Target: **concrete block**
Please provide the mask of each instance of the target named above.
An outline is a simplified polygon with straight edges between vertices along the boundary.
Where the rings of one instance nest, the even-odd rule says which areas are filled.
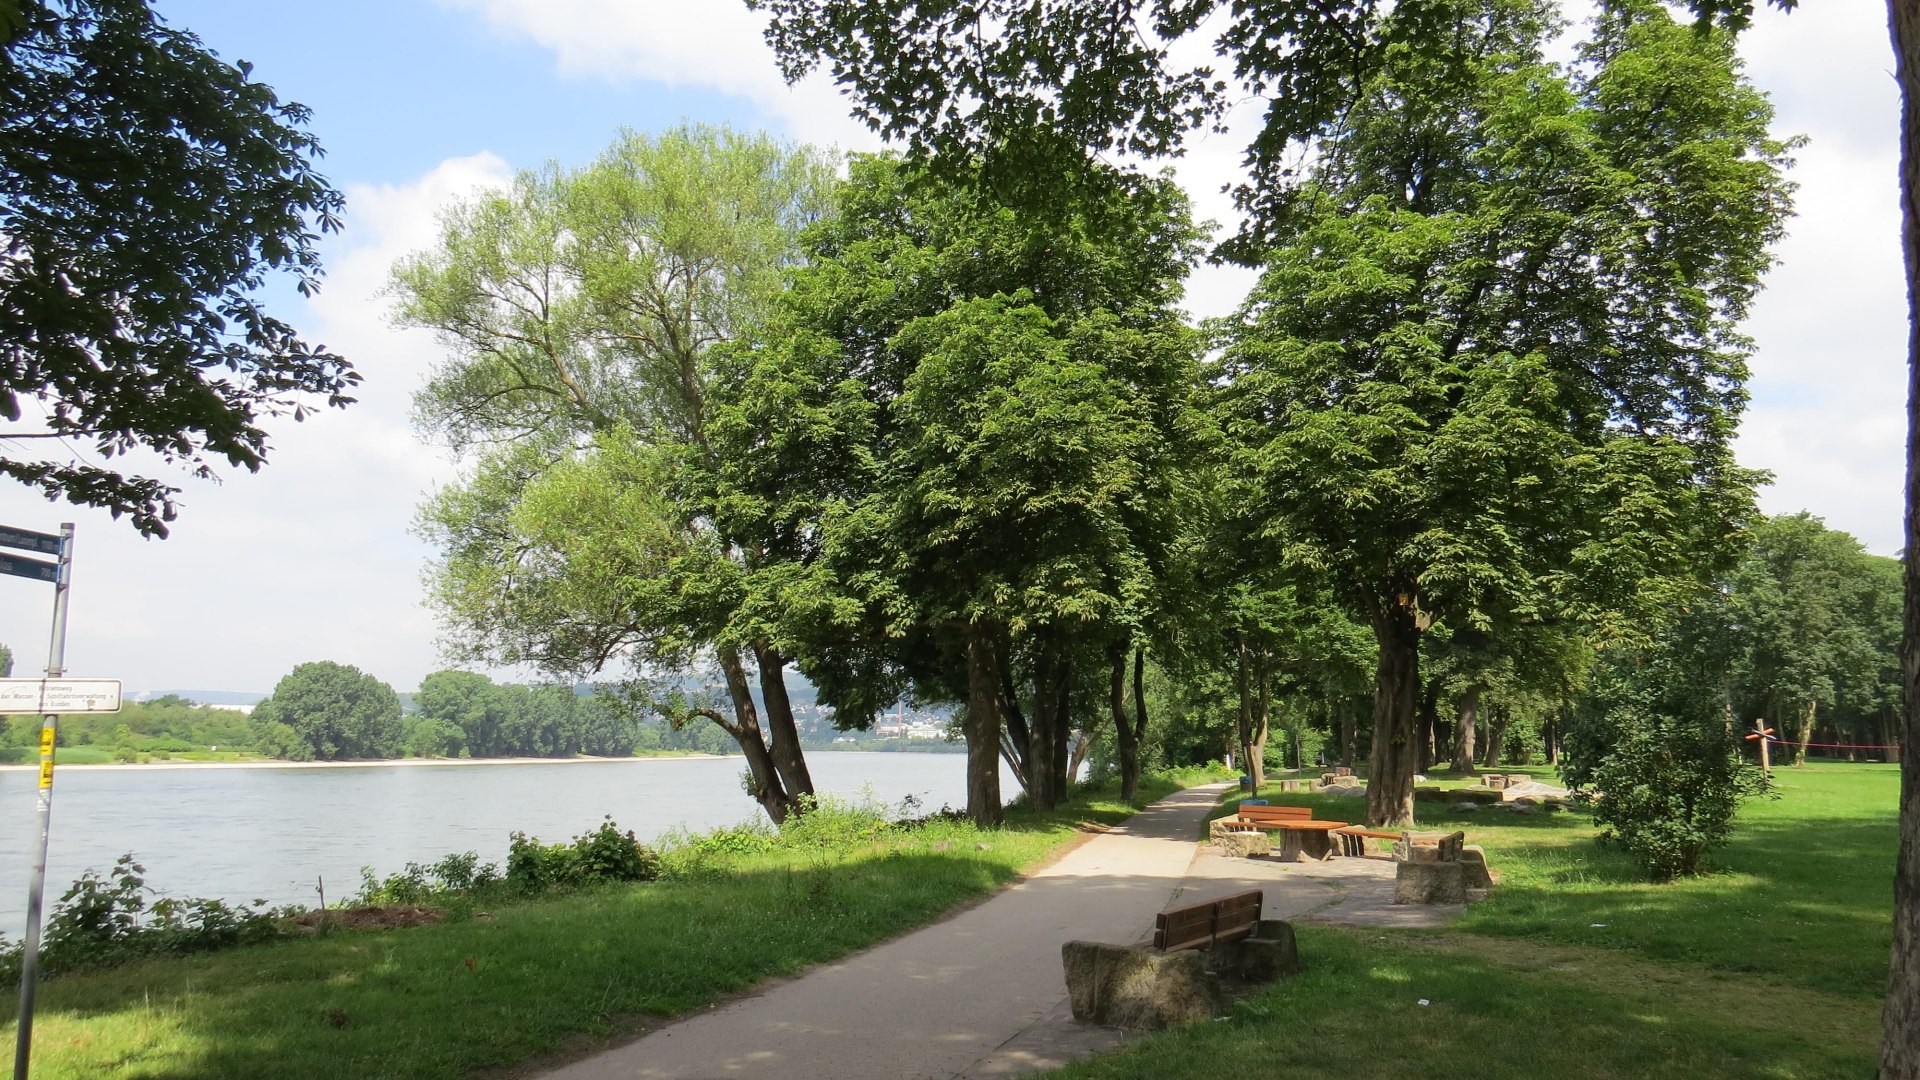
[[[1395,886],[1393,902],[1398,905],[1464,903],[1466,899],[1465,867],[1461,862],[1419,862],[1409,861],[1396,864]]]
[[[1150,949],[1071,940],[1062,947],[1063,964],[1074,1020],[1143,1032],[1211,1019],[1220,1009],[1219,990],[1199,951],[1165,952]]]

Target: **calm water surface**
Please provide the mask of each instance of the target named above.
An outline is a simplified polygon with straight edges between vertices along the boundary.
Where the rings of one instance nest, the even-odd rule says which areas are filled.
[[[504,862],[509,832],[520,830],[550,842],[570,839],[608,816],[646,841],[674,829],[701,830],[753,820],[760,810],[742,791],[743,758],[645,759],[599,763],[482,765],[443,767],[402,764],[350,768],[93,770],[69,766],[57,774],[48,873],[49,906],[85,868],[107,869],[120,854],[131,851],[147,869],[147,883],[165,895],[313,904],[317,878],[324,878],[330,903],[356,890],[362,865],[384,874],[457,851],[476,850],[484,861]],[[823,793],[854,797],[865,790],[892,807],[911,794],[929,810],[965,804],[965,754],[814,752],[807,757],[816,786]],[[22,934],[34,835],[34,770],[0,771],[0,931],[17,940]],[[1010,797],[1019,790],[1003,770],[1003,791]]]

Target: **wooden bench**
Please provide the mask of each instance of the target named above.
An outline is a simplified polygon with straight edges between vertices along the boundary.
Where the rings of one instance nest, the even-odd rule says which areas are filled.
[[[1366,839],[1402,840],[1403,833],[1364,829],[1365,827],[1354,825],[1333,831],[1339,839],[1343,855],[1350,857],[1362,857],[1366,855]]]
[[[1242,803],[1234,823],[1251,828],[1282,828],[1282,822],[1310,820],[1314,817],[1313,809],[1302,806],[1275,805],[1249,805]]]
[[[1254,889],[1209,901],[1163,911],[1156,916],[1152,946],[1159,950],[1210,949],[1217,945],[1250,937],[1258,927],[1263,900],[1262,890]]]

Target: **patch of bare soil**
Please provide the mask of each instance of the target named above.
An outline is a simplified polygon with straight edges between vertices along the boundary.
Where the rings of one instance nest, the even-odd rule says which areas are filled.
[[[291,922],[307,931],[317,931],[323,924],[330,929],[372,930],[416,927],[436,924],[444,919],[447,913],[444,909],[406,906],[369,906],[348,908],[332,908],[322,911],[309,911],[295,917]]]

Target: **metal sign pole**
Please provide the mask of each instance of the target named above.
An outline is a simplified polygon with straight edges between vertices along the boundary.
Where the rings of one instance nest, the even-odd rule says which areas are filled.
[[[40,765],[37,802],[38,844],[30,883],[19,995],[19,1013],[13,1080],[27,1080],[37,980],[37,962],[41,932],[42,908],[51,813],[55,742],[57,737],[58,715],[43,712],[43,725],[40,736]],[[52,628],[47,669],[48,679],[59,679],[64,673],[64,648],[72,567],[73,523],[62,523]]]

